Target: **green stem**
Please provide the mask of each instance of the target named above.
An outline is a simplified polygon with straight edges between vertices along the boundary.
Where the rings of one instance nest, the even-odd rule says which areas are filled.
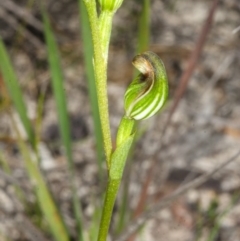
[[[107,72],[106,65],[105,61],[103,57],[102,47],[101,43],[99,27],[99,21],[97,16],[95,0],[84,0],[85,5],[88,13],[90,24],[92,34],[92,38],[94,51],[94,68],[97,91],[99,110],[101,125],[103,135],[104,147],[105,152],[107,161],[107,165],[108,171],[110,168],[110,161],[112,150],[112,146],[110,128],[108,108],[107,89]]]
[[[115,201],[117,195],[121,180],[119,179],[113,179],[109,178],[107,189],[105,197],[103,212],[102,214],[100,226],[98,237],[98,241],[106,241],[107,239],[108,232],[112,215],[112,213]]]
[[[112,26],[112,20],[114,13],[115,12],[106,11],[102,11],[99,18],[99,28],[101,37],[102,47],[103,57],[105,62],[106,68],[107,69],[108,52],[110,39]]]
[[[81,18],[80,19],[82,34],[82,39],[84,48],[83,48],[85,63],[85,73],[87,78],[88,86],[89,97],[91,106],[91,110],[93,119],[94,127],[94,131],[96,142],[96,147],[98,160],[99,174],[100,180],[102,180],[103,176],[103,164],[102,166],[103,161],[105,161],[103,156],[104,154],[103,138],[102,134],[98,102],[97,97],[97,93],[95,80],[93,64],[92,58],[93,54],[93,48],[91,40],[92,39],[89,21],[88,16],[85,5],[82,0],[78,0],[79,3],[80,13]]]
[[[111,157],[111,167],[109,173],[109,179],[106,193],[102,215],[100,225],[98,237],[98,241],[106,241],[109,228],[113,209],[115,201],[121,181],[124,168],[126,160],[134,138],[134,128],[135,120],[133,120],[123,117],[120,123],[117,136],[117,146]],[[125,129],[125,134],[124,132]]]
[[[119,125],[118,131],[117,134],[116,143],[117,147],[121,145],[121,143],[125,141],[133,132],[135,125],[136,121],[133,119],[129,119],[128,117],[124,116],[121,121]]]

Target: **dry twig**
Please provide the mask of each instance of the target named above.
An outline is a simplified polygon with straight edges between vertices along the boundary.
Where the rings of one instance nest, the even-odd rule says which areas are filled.
[[[199,37],[196,43],[195,49],[191,55],[189,60],[187,69],[186,69],[181,77],[179,82],[180,82],[178,87],[176,91],[174,101],[169,113],[165,126],[165,128],[163,128],[163,132],[162,136],[164,136],[164,134],[171,121],[173,115],[180,102],[181,99],[184,94],[190,79],[196,66],[203,49],[203,47],[206,41],[209,32],[212,25],[214,14],[218,4],[219,0],[214,0],[210,9],[206,20],[203,26]]]
[[[6,22],[14,29],[17,31],[18,31],[18,28],[19,24],[17,20],[11,15],[4,10],[5,9],[0,8],[0,17]],[[36,48],[41,49],[43,48],[43,45],[41,41],[25,28],[22,31],[22,33],[26,38],[27,39],[34,44]]]
[[[10,11],[16,15],[20,18],[24,19],[24,21],[28,24],[32,26],[37,30],[41,32],[43,31],[43,27],[41,22],[33,16],[25,9],[16,4],[10,0],[6,1],[7,0],[0,0],[0,5],[7,10]]]
[[[162,199],[161,202],[152,207],[149,211],[147,211],[140,216],[132,223],[128,225],[127,229],[122,232],[123,234],[116,239],[115,241],[125,241],[129,236],[135,232],[148,220],[152,218],[161,210],[172,203],[173,202],[179,197],[188,191],[188,190],[199,187],[201,185],[206,182],[209,178],[214,176],[214,175],[239,157],[240,153],[240,151],[238,151],[234,156],[227,160],[210,172],[206,174],[204,174],[190,182],[182,186],[168,196]]]
[[[41,231],[35,226],[33,224],[25,215],[21,214],[17,219],[17,223],[20,228],[25,234],[29,239],[29,240],[34,241],[48,241],[48,239],[46,239]]]
[[[163,138],[165,135],[167,129],[170,125],[171,120],[174,113],[177,108],[180,101],[187,87],[187,85],[191,77],[196,66],[204,45],[212,24],[214,13],[217,7],[219,0],[215,0],[210,8],[208,13],[207,18],[203,26],[195,48],[191,55],[189,60],[189,64],[187,68],[184,72],[180,79],[180,83],[176,91],[174,102],[168,116],[166,123],[165,123],[161,137],[160,150],[163,146]],[[155,169],[155,165],[158,158],[159,148],[157,153],[153,156],[150,167],[147,172],[147,176],[144,183],[138,204],[134,213],[134,217],[137,217],[143,210],[144,205],[147,197],[147,193],[149,185]],[[133,239],[129,239],[132,241]]]

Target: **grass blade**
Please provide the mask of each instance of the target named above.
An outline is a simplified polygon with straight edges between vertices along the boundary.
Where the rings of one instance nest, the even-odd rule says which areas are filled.
[[[23,99],[23,95],[21,90],[14,70],[11,63],[10,59],[3,42],[1,38],[0,39],[0,68],[3,76],[4,82],[8,90],[8,92],[19,115],[22,123],[24,127],[30,142],[34,148],[35,150],[35,141],[34,132],[30,121],[27,115],[27,110]]]
[[[44,23],[44,31],[47,47],[48,59],[50,67],[51,77],[51,82],[53,90],[56,103],[59,120],[60,130],[62,141],[65,148],[66,155],[68,160],[70,183],[71,181],[71,186],[73,198],[73,203],[74,211],[76,218],[78,232],[78,236],[79,240],[83,240],[80,203],[78,199],[76,194],[76,190],[74,182],[75,177],[74,164],[72,155],[72,151],[70,133],[70,128],[68,116],[66,100],[64,88],[63,84],[64,80],[61,68],[60,60],[57,46],[50,24],[49,19],[45,10],[42,10]]]
[[[150,33],[150,1],[148,0],[142,0],[142,10],[139,17],[138,29],[137,48],[137,54],[145,51],[148,50],[149,45]]]
[[[29,147],[25,143],[20,135],[15,121],[12,121],[14,129],[17,133],[18,141],[21,153],[23,157],[28,173],[31,180],[35,185],[35,192],[42,210],[47,221],[54,236],[57,241],[69,241],[67,231],[61,217],[49,191],[40,172],[38,168],[37,163],[32,161]],[[35,147],[35,138],[33,130],[30,121],[27,116],[26,107],[23,98],[22,92],[18,83],[15,73],[4,45],[0,38],[0,56],[1,60],[0,65],[4,78],[5,83],[9,92],[10,96],[19,115],[23,125],[28,135],[28,137],[32,145]]]
[[[36,194],[39,203],[42,211],[47,221],[51,231],[56,241],[69,241],[68,234],[65,225],[57,207],[56,206],[43,178],[38,166],[37,162],[32,160],[31,154],[29,148],[23,140],[20,134],[17,126],[14,119],[10,113],[10,115],[14,130],[17,135],[17,139],[19,146],[20,151],[22,156],[30,178],[34,186],[34,190]]]

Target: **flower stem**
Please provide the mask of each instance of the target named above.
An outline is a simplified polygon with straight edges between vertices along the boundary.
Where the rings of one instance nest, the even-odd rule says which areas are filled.
[[[109,47],[109,43],[111,34],[112,24],[112,20],[114,13],[115,12],[107,11],[102,11],[99,18],[99,28],[101,37],[102,47],[103,57],[105,61],[106,67],[107,70],[108,51]]]
[[[111,167],[109,173],[109,179],[107,187],[102,215],[100,225],[98,237],[98,241],[106,241],[111,219],[113,209],[116,198],[121,181],[125,164],[128,154],[133,142],[135,134],[134,131],[134,127],[135,121],[123,117],[120,123],[118,133],[117,142],[117,146],[111,157]],[[125,129],[126,133],[123,133]]]
[[[105,197],[104,206],[100,224],[99,232],[98,237],[98,241],[106,241],[107,239],[108,232],[112,215],[112,213],[115,201],[118,191],[121,180],[119,179],[113,179],[109,178],[107,189]]]
[[[96,8],[96,4],[95,0],[84,0],[85,5],[88,13],[91,30],[92,34],[92,38],[94,51],[94,68],[97,91],[99,110],[101,125],[103,135],[104,147],[106,157],[107,161],[107,165],[108,171],[110,168],[110,161],[112,150],[112,146],[110,128],[108,108],[107,89],[107,68],[103,53],[99,28],[99,20],[97,14]]]

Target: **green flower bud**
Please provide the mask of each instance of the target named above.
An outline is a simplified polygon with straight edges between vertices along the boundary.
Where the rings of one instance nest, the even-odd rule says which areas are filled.
[[[124,0],[99,0],[99,3],[101,7],[102,11],[106,11],[115,12],[121,5],[123,1]]]
[[[125,94],[125,98],[124,105],[126,111],[125,116],[130,119],[140,120],[149,118],[158,112],[164,105],[167,99],[168,95],[168,84],[167,77],[164,65],[158,55],[152,52],[148,51],[136,56],[135,57],[132,62],[135,67],[141,72],[133,81],[129,86]]]

